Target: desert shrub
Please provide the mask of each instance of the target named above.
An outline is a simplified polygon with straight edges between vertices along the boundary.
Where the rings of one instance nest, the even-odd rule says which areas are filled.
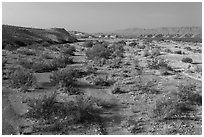
[[[67,68],[63,69],[53,72],[53,76],[50,77],[52,83],[55,84],[61,84],[62,87],[70,87],[68,86],[73,85],[76,80],[75,76],[76,74],[75,75],[75,70],[71,68]]]
[[[36,51],[22,47],[22,48],[17,49],[17,52],[24,55],[32,56],[36,56]]]
[[[73,63],[73,61],[72,57],[69,56],[69,55],[61,55],[57,57],[52,60],[53,67],[54,66],[62,68],[67,67],[65,66]]]
[[[182,51],[180,50],[178,50],[173,52],[176,54],[182,54]]]
[[[115,43],[118,44],[126,45],[126,42],[123,40],[119,41]]]
[[[96,73],[97,69],[98,68],[95,68],[93,64],[88,64],[85,69],[87,74],[89,74]]]
[[[202,53],[202,49],[194,49],[193,52],[196,53]]]
[[[183,48],[189,51],[193,50],[192,49],[191,47],[185,47]]]
[[[11,85],[12,87],[19,88],[26,87],[30,87],[35,85],[36,79],[34,75],[29,71],[23,68],[19,68],[13,72],[10,77]]]
[[[145,94],[143,93],[150,94],[159,94],[160,91],[155,88],[158,83],[157,80],[154,79],[146,81],[147,80],[144,80],[140,75],[136,80],[134,86],[134,91],[140,91],[137,93],[141,94]]]
[[[200,73],[202,73],[202,66],[200,66],[196,65],[195,70],[195,72]]]
[[[93,42],[92,41],[88,41],[84,43],[83,42],[82,46],[85,47],[91,48],[93,46]]]
[[[143,56],[146,57],[151,55],[148,49],[144,50]]]
[[[108,77],[103,77],[100,76],[96,77],[93,81],[93,82],[95,85],[104,86],[111,86],[114,82],[114,81],[107,78]]]
[[[74,53],[75,51],[76,53],[76,48],[73,46],[69,46],[69,47],[64,49],[63,52],[63,54],[68,55],[72,55],[73,57]]]
[[[4,57],[2,57],[2,67],[4,70],[6,63],[7,65],[7,59]]]
[[[134,47],[138,45],[138,43],[132,42],[128,45],[131,47]]]
[[[54,59],[54,58],[53,54],[51,54],[47,52],[43,53],[42,53],[41,57],[42,55],[42,58],[49,59]]]
[[[57,95],[55,92],[53,95],[49,96],[44,96],[43,98],[39,99],[35,99],[29,100],[27,101],[30,108],[26,116],[26,117],[34,120],[38,122],[36,122],[39,126],[34,127],[36,132],[37,131],[52,131],[50,132],[56,131],[65,133],[69,131],[73,125],[81,124],[84,126],[88,126],[94,124],[100,125],[99,126],[101,134],[106,134],[103,123],[102,118],[100,115],[102,113],[102,109],[98,108],[95,104],[95,100],[89,97],[82,96],[78,96],[74,101],[66,102],[62,103],[57,101]]]
[[[168,70],[172,70],[173,69],[169,66],[168,61],[160,58],[161,59],[157,58],[154,58],[150,60],[149,59],[147,63],[149,68],[152,69],[160,69],[164,67],[168,69]]]
[[[165,49],[164,52],[171,53],[173,53],[171,49]]]
[[[108,59],[110,56],[111,55],[109,50],[107,48],[100,44],[96,44],[98,45],[94,45],[91,49],[89,49],[86,51],[86,55],[89,60],[102,59],[100,58]]]
[[[23,59],[19,59],[18,62],[21,66],[27,69],[32,69],[32,67],[34,63],[34,61],[33,60]]]
[[[156,49],[153,49],[151,53],[152,58],[153,57],[156,57],[160,55],[160,51],[157,47]]]
[[[38,61],[34,62],[33,61],[32,69],[36,72],[38,73],[49,72],[57,70],[60,68],[65,68],[67,65],[72,63],[73,61],[71,57],[70,56],[60,55],[60,56],[55,58],[52,60],[47,60],[39,59]]]
[[[187,57],[185,58],[184,59],[183,57],[182,62],[188,63],[192,63],[193,61],[191,58]]]
[[[111,56],[112,58],[121,57],[121,58],[125,55],[123,55],[125,51],[123,46],[125,45],[122,44],[114,44],[109,47],[109,51],[111,52]]]
[[[144,45],[138,45],[137,47],[140,49],[145,49],[147,47]]]
[[[184,118],[186,117],[188,119],[190,112],[195,111],[196,111],[195,106],[196,105],[202,105],[202,96],[195,92],[195,86],[194,84],[191,84],[187,85],[179,85],[178,90],[178,92],[172,92],[157,100],[155,109],[153,111],[156,118],[157,116],[158,120],[164,120],[178,118]]]
[[[34,62],[32,68],[32,70],[38,73],[49,72],[53,71],[58,69],[58,65],[57,67],[54,63],[51,63],[53,62],[49,60],[48,62],[48,60],[44,61],[43,60],[39,60],[39,61]]]
[[[60,86],[58,87],[64,91],[62,92],[65,92],[72,95],[73,94],[80,94],[80,90],[77,88],[76,89],[75,82],[77,81],[77,77],[79,76],[78,72],[74,69],[70,68],[64,68],[66,69],[62,69],[55,72],[54,71],[52,76],[50,76],[51,82],[52,84]]]
[[[122,61],[123,60],[119,57],[114,59],[113,59],[110,65],[108,66],[111,68],[120,68]]]

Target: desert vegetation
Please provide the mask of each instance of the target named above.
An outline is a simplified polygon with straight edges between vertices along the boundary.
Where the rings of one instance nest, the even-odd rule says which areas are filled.
[[[16,27],[4,25],[3,30],[2,69],[3,115],[3,134],[9,134],[10,126],[16,131],[11,134],[38,135],[46,135],[50,134],[63,135],[114,135],[120,134],[129,135],[198,135],[202,134],[202,62],[201,60],[202,46],[200,42],[194,43],[190,40],[181,41],[180,38],[174,41],[172,39],[164,38],[163,34],[140,36],[134,39],[120,38],[85,38],[77,40],[61,29],[52,29],[51,34],[55,35],[61,33],[55,37],[61,37],[57,39],[46,38],[48,30]],[[37,41],[34,36],[31,40],[30,35],[38,36],[41,41]],[[20,35],[24,34],[30,38],[26,40]],[[13,37],[15,33],[19,37]],[[9,30],[5,35],[3,34]]]

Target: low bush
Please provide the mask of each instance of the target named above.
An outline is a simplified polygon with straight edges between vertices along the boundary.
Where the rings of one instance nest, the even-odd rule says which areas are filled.
[[[68,64],[72,64],[73,62],[72,58],[70,56],[60,55],[61,56],[57,57],[52,60],[46,60],[40,59],[35,62],[34,61],[32,67],[29,68],[31,68],[36,72],[38,73],[49,72],[57,70],[60,68],[65,68]],[[28,64],[27,66],[29,66]]]
[[[34,64],[33,62],[32,70],[36,72],[37,73],[41,73],[54,71],[58,69],[58,65],[57,67],[56,65],[51,62],[53,61],[48,60],[50,61],[45,60],[47,61],[40,60],[38,62],[37,60]]]
[[[192,51],[192,48],[190,47],[185,47],[183,48],[189,51]]]
[[[160,50],[156,48],[157,49],[153,49],[151,53],[152,58],[153,57],[156,57],[160,55],[161,55]]]
[[[100,77],[96,77],[93,81],[93,82],[95,85],[104,86],[111,86],[114,82],[114,81],[107,78],[108,77],[104,77],[98,76]]]
[[[157,69],[166,68],[167,70],[171,70],[173,69],[169,66],[168,61],[160,58],[154,58],[150,60],[148,60],[147,65],[148,63],[148,68],[153,69]]]
[[[28,49],[23,47],[18,49],[17,48],[17,52],[24,55],[32,56],[36,56],[36,51],[34,50]]]
[[[109,68],[120,68],[122,63],[122,59],[119,57],[120,58],[116,58],[112,60],[109,66],[111,67]]]
[[[2,68],[4,69],[7,63],[7,59],[4,57],[2,57]]]
[[[184,59],[183,57],[182,62],[188,63],[192,63],[193,61],[191,58],[187,57],[185,58]]]
[[[86,73],[89,74],[96,73],[97,69],[98,68],[95,68],[93,64],[88,64],[85,69]]]
[[[37,122],[34,124],[39,126],[34,126],[36,132],[37,131],[51,131],[51,132],[55,131],[66,134],[66,132],[69,133],[69,131],[73,125],[75,125],[79,124],[83,126],[88,126],[93,124],[97,124],[101,129],[98,130],[103,131],[102,134],[106,134],[103,123],[102,118],[100,115],[102,113],[102,109],[98,108],[95,104],[95,100],[89,97],[81,96],[79,96],[73,101],[63,103],[57,101],[57,94],[55,93],[50,96],[44,96],[43,98],[39,99],[35,99],[29,100],[27,101],[30,108],[27,114],[26,113],[26,118],[32,119]]]
[[[172,53],[174,52],[170,49],[165,49],[164,52],[171,53]]]
[[[76,53],[76,48],[73,46],[69,46],[69,47],[64,49],[63,52],[63,54],[68,55],[69,55],[73,56],[74,54],[75,51]]]
[[[42,53],[41,57],[42,55],[42,58],[49,59],[54,59],[54,58],[53,54],[49,53],[45,52],[47,53]]]
[[[104,46],[101,44],[96,44],[98,45],[94,45],[90,50],[89,48],[86,52],[86,55],[89,60],[102,59],[100,58],[108,59],[110,56],[111,55],[110,50],[109,50]]]
[[[134,47],[138,45],[138,43],[132,42],[128,45],[131,47]]]
[[[109,52],[111,53],[111,57],[114,58],[119,57],[121,58],[125,55],[123,55],[125,51],[123,46],[125,45],[122,44],[114,44],[110,46],[109,47]]]
[[[180,50],[178,50],[173,52],[176,54],[182,54],[182,51]]]
[[[54,72],[53,73],[52,77],[51,75],[50,78],[52,83],[56,85],[56,84],[60,84],[61,87],[68,87],[75,84],[73,83],[77,80],[75,76],[76,76],[76,73],[74,69],[70,68],[65,68]]]
[[[144,45],[138,45],[137,47],[140,49],[145,49],[147,47]]]
[[[195,105],[202,105],[202,96],[195,92],[195,86],[194,84],[190,84],[188,85],[179,85],[178,90],[178,92],[172,92],[157,100],[155,109],[153,110],[154,114],[155,117],[159,120],[164,120],[184,118],[190,119],[187,117],[191,116],[189,115],[192,111],[196,111],[196,109]]]
[[[13,87],[18,88],[27,87],[31,87],[35,85],[36,79],[34,75],[29,71],[23,68],[19,68],[13,72],[10,77],[11,85]]]
[[[65,66],[73,63],[73,58],[68,55],[61,55],[57,57],[52,60],[53,67],[54,66],[58,67],[61,68],[67,67]]]
[[[145,50],[144,51],[143,56],[146,57],[150,56],[151,55],[148,49],[147,49]]]
[[[21,66],[27,69],[32,69],[34,62],[33,60],[23,59],[19,59],[18,62]]]
[[[145,94],[143,93],[150,94],[159,94],[160,91],[155,88],[158,83],[156,79],[155,81],[155,79],[146,81],[145,79],[140,76],[136,79],[134,86],[134,91],[140,91],[137,93],[141,94]]]
[[[91,41],[87,41],[88,42],[84,42],[82,45],[83,47],[87,47],[90,48],[93,46],[93,42]]]

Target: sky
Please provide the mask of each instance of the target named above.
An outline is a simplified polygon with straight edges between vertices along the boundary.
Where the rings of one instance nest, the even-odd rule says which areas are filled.
[[[109,32],[122,29],[133,28],[146,28],[169,27],[194,26],[202,26],[202,3],[197,2],[193,3],[192,2],[180,3],[174,2],[169,3],[165,2],[166,3],[153,2],[155,3],[147,2],[144,3],[140,2],[95,2],[97,3],[89,2],[78,2],[74,3],[70,2],[60,2],[56,3],[52,2],[49,3],[43,2],[36,3],[32,2],[15,2],[2,2],[2,23],[7,24],[26,27],[49,28],[57,27],[64,28],[67,30],[73,30],[91,33],[104,32]]]

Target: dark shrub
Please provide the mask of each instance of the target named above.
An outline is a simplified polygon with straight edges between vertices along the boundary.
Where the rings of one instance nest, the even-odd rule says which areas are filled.
[[[183,48],[189,51],[193,50],[192,49],[191,47],[185,47]]]
[[[75,51],[76,53],[76,48],[73,46],[69,46],[68,48],[64,49],[63,54],[68,55],[72,55],[73,57],[74,53]]]
[[[119,41],[115,43],[118,44],[126,45],[126,42],[123,40]]]
[[[140,49],[145,49],[146,46],[144,45],[138,45],[137,47]]]
[[[4,57],[2,57],[2,66],[3,70],[4,68],[7,63],[7,59]]]
[[[50,77],[51,81],[54,85],[58,85],[61,90],[62,88],[62,92],[68,93],[70,95],[83,93],[75,86],[75,82],[77,81],[77,77],[79,77],[79,71],[76,70],[71,68],[64,68],[66,69],[62,69],[53,73],[53,76]]]
[[[120,68],[121,67],[122,59],[120,57],[118,58],[113,59],[110,65],[109,64],[110,68]]]
[[[102,117],[99,115],[102,113],[102,109],[95,107],[95,100],[91,98],[82,96],[78,96],[75,100],[76,101],[65,102],[67,103],[58,102],[57,99],[57,95],[55,92],[54,94],[50,96],[46,96],[40,99],[36,99],[30,100],[27,101],[30,108],[29,112],[26,115],[27,118],[33,119],[38,122],[36,123],[40,126],[34,127],[36,131],[48,131],[52,132],[55,131],[59,131],[64,134],[69,133],[69,131],[73,125],[81,124],[85,124],[82,126],[88,126],[94,124],[100,125],[99,126],[99,130],[104,132],[101,134],[106,134],[105,130],[103,125]]]
[[[42,55],[41,56],[46,59],[54,59],[54,58],[53,54],[49,53],[42,53]]]
[[[164,52],[171,53],[173,53],[171,49],[165,49]]]
[[[50,77],[52,83],[55,84],[62,84],[59,86],[64,87],[70,87],[68,86],[73,85],[76,80],[76,73],[74,69],[70,68],[64,68],[66,69],[62,69],[57,71],[52,74],[54,75]]]
[[[113,44],[113,45],[109,47],[109,49],[111,53],[111,57],[113,58],[117,57],[121,57],[121,58],[125,55],[123,55],[125,51],[123,46],[125,45],[121,44]]]
[[[55,64],[51,62],[53,61],[48,60],[50,61],[44,61],[41,60],[37,61],[33,64],[32,69],[34,71],[38,73],[49,72],[53,71],[58,69],[58,66]]]
[[[107,59],[109,58],[111,54],[110,53],[110,52],[107,48],[100,44],[96,44],[98,45],[94,45],[90,50],[89,48],[86,52],[86,55],[89,60],[93,60],[102,58]]]
[[[96,68],[92,65],[88,65],[87,67],[86,65],[86,70],[87,74],[96,73],[97,69],[98,68]]]
[[[16,88],[29,87],[34,86],[36,81],[36,79],[34,75],[29,71],[23,68],[18,68],[18,69],[13,72],[15,73],[12,73],[10,77],[11,85],[12,86]]]
[[[197,93],[195,93],[195,86],[194,84],[191,84],[187,85],[180,85],[178,89],[180,91],[176,93],[171,92],[160,99],[156,101],[156,106],[153,112],[154,112],[155,117],[159,118],[159,120],[164,120],[168,119],[181,118],[189,117],[190,112],[195,111],[196,111],[195,106],[196,105],[202,105],[202,96]]]
[[[183,57],[182,62],[188,63],[192,63],[193,61],[191,58],[187,57],[185,58],[184,59]]]
[[[145,50],[144,51],[143,56],[146,57],[150,56],[151,55],[148,49],[147,49]]]
[[[178,50],[173,52],[176,54],[182,54],[182,51],[180,50]]]
[[[88,41],[82,44],[84,45],[81,46],[91,48],[93,46],[93,42],[92,41]]]
[[[113,84],[114,82],[106,77],[102,77],[98,76],[100,77],[96,77],[93,82],[95,85],[104,86],[109,86]]]
[[[53,66],[59,67],[62,68],[67,67],[65,66],[73,63],[73,61],[72,57],[71,57],[68,55],[62,55],[58,56],[58,57],[53,59],[52,62]]]
[[[30,49],[24,48],[26,47],[22,47],[18,49],[17,48],[17,52],[21,54],[31,56],[29,55],[36,56],[36,51]]]
[[[138,45],[138,43],[133,42],[129,44],[130,47],[134,47]]]
[[[152,50],[151,55],[152,57],[156,57],[160,55],[161,55],[160,52],[161,51],[157,48],[156,48]]]
[[[19,59],[18,61],[21,66],[27,69],[32,69],[34,62],[33,60],[23,59]]]
[[[134,90],[136,91],[140,91],[137,93],[141,94],[145,94],[143,93],[150,94],[159,94],[160,91],[155,88],[158,83],[157,80],[154,79],[146,81],[145,79],[140,76],[136,79],[136,81],[134,85]]]
[[[167,60],[156,58],[152,58],[154,59],[148,60],[147,65],[148,63],[148,68],[153,69],[157,69],[166,68],[168,70],[172,70],[172,69],[169,65]]]

